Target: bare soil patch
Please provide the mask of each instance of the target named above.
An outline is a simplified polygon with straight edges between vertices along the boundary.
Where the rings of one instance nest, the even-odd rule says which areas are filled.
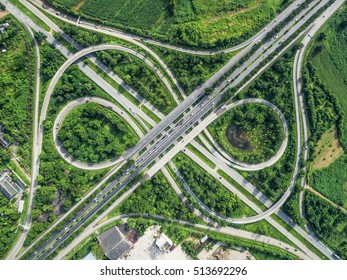
[[[328,166],[334,162],[343,154],[343,150],[339,142],[337,132],[336,126],[335,125],[329,129],[323,134],[321,138],[318,142],[316,148],[315,157],[314,161],[313,166],[314,169],[318,169],[323,168]]]

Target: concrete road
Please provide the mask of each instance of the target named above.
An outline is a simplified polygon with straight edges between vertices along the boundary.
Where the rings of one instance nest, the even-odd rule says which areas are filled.
[[[227,159],[228,164],[237,169],[248,171],[260,170],[273,165],[281,158],[284,153],[288,143],[288,133],[289,135],[287,123],[284,116],[280,110],[273,103],[261,99],[253,98],[251,99],[246,99],[230,104],[225,107],[225,112],[226,112],[240,105],[251,103],[256,103],[264,105],[269,107],[276,112],[282,124],[285,136],[276,154],[267,160],[263,162],[255,164],[251,163],[242,162],[237,160],[229,155],[224,150],[214,139],[210,134],[206,128],[204,131],[208,138],[212,143],[215,147],[217,151],[221,153],[223,157]],[[217,118],[224,113],[221,109],[221,113],[215,118]]]
[[[175,137],[171,138],[169,142],[166,139],[166,145],[171,145],[170,141],[175,141],[177,136],[179,137],[180,133],[184,133],[191,125],[192,124],[191,119],[188,118],[187,123],[188,121],[188,124],[184,124],[184,129],[180,129],[176,132],[175,133]],[[158,153],[163,151],[166,147],[161,147],[159,152],[156,152],[154,157],[151,154],[151,150],[147,156],[148,156],[145,162],[141,165],[143,167],[142,168],[138,168],[136,169],[141,171],[144,166],[147,166],[152,160],[156,158]],[[201,118],[202,115],[213,107],[213,102],[215,101],[211,101],[207,103],[208,106],[205,105],[203,110],[200,113],[199,111],[201,110],[197,110],[199,113],[197,114],[196,119]],[[121,189],[121,185],[120,187],[110,193],[110,195],[114,195],[117,191]],[[99,203],[96,207],[96,210],[100,209],[101,205]],[[65,238],[65,235],[61,242],[57,242],[57,246],[68,236],[67,234]],[[84,219],[77,223],[79,225],[87,219],[83,218]],[[104,201],[106,201],[112,196],[107,196]],[[154,146],[153,150],[154,150],[158,149],[158,147]],[[89,215],[93,215],[94,211]],[[134,174],[135,174],[139,171],[135,171]],[[74,225],[73,229],[77,228]],[[267,52],[267,54],[270,54],[271,52]],[[189,120],[191,122],[189,127]],[[130,178],[134,175],[131,175],[131,176],[127,178]],[[217,101],[217,98],[213,99]],[[274,49],[271,49],[272,52]]]
[[[171,71],[157,54],[145,45],[138,42],[138,41],[131,39],[130,40],[121,36],[116,36],[116,34],[104,33],[106,34],[118,37],[124,40],[128,41],[144,50],[152,56],[161,66],[165,70],[172,81],[179,91],[182,97],[185,98],[186,96],[184,91]],[[73,41],[70,37],[63,33],[63,31],[48,17],[37,8],[33,4],[37,6],[41,8],[42,3],[35,1],[30,1],[33,3],[32,5],[29,1],[23,0],[17,0],[20,2],[27,8],[46,23],[53,31],[57,32],[62,33],[63,37],[69,42],[72,43]],[[59,16],[55,13],[57,12],[49,9],[45,11],[49,13],[54,17],[58,17],[61,20],[66,21],[65,17]],[[94,28],[88,28],[88,25],[83,27],[94,31],[98,31],[98,27],[91,25]],[[175,92],[172,91],[175,101],[179,103]],[[71,20],[73,21],[68,21],[70,24],[77,25],[76,20]],[[4,0],[2,1],[8,1]]]

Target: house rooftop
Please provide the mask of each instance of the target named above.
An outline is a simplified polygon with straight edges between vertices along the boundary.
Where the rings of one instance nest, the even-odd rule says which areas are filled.
[[[114,227],[100,234],[97,238],[103,251],[108,258],[112,260],[116,260],[120,258],[126,254],[132,247],[132,243],[125,239],[124,235],[121,232],[117,227]]]

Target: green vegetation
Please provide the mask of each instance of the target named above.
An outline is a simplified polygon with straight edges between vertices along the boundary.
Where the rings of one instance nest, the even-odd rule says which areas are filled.
[[[40,47],[40,52],[42,60],[41,69],[41,76],[42,82],[44,85],[52,78],[63,63],[65,59],[60,52],[47,43],[43,43]]]
[[[282,157],[272,166],[259,171],[249,172],[240,172],[245,178],[256,186],[269,198],[275,200],[279,198],[283,191],[287,189],[292,178],[292,173],[294,169],[294,165],[296,150],[295,110],[294,105],[292,83],[292,78],[293,60],[295,48],[282,56],[254,82],[238,96],[239,99],[246,98],[259,98],[264,99],[272,103],[281,110],[287,122],[289,134],[288,145]]]
[[[1,230],[0,239],[0,259],[3,259],[6,253],[10,249],[14,239],[17,229],[17,227],[20,216],[15,206],[9,201],[0,193],[0,226]]]
[[[196,155],[205,163],[211,168],[214,169],[216,167],[215,163],[214,163],[201,152],[191,144],[188,144],[186,147],[190,150]]]
[[[30,10],[20,2],[17,0],[12,0],[8,1],[11,2],[13,4],[25,14],[35,23],[42,28],[47,31],[50,31],[50,27]]]
[[[304,73],[304,91],[308,109],[308,113],[311,134],[310,141],[310,160],[313,164],[308,178],[310,185],[327,198],[339,205],[343,207],[347,207],[347,179],[346,175],[347,171],[346,166],[347,157],[344,153],[347,149],[347,52],[346,48],[347,30],[347,23],[346,19],[347,11],[347,7],[345,4],[336,14],[317,37],[314,43],[311,47],[305,72]],[[316,207],[323,207],[321,204],[317,203]],[[331,235],[337,233],[332,231]],[[314,209],[316,212],[320,209]]]
[[[345,4],[317,37],[311,49],[308,59],[306,70],[304,73],[304,92],[308,108],[310,128],[312,134],[310,146],[314,149],[314,145],[326,130],[336,123],[340,143],[345,150],[347,150],[347,81],[347,52],[346,48],[347,28],[347,23],[346,19],[347,11],[347,7]]]
[[[332,163],[329,167],[317,170],[312,173],[312,186],[318,191],[326,197],[337,204],[343,207],[347,207],[347,155],[342,155],[336,162]]]
[[[84,97],[86,93],[90,96],[100,97],[110,101],[114,100],[92,82],[74,65],[69,68],[63,75],[57,85],[50,101],[47,117],[44,124],[44,130],[43,149],[40,155],[40,173],[38,177],[38,184],[37,191],[34,202],[34,208],[31,213],[33,220],[33,225],[30,230],[24,245],[27,246],[43,231],[63,213],[67,211],[85,195],[90,188],[100,181],[108,170],[91,171],[87,171],[76,168],[64,161],[56,150],[52,137],[52,128],[54,120],[58,112],[68,103],[80,97]],[[43,91],[47,86],[48,82],[62,61],[62,57],[55,50],[45,44],[40,47],[41,51],[43,68],[41,74],[43,77]],[[54,61],[48,61],[53,58],[58,58]]]
[[[0,24],[7,22],[9,26],[5,28],[4,34],[0,34],[0,50],[7,50],[0,53],[0,122],[4,127],[4,136],[9,142],[18,146],[17,154],[21,159],[21,163],[29,169],[31,162],[30,142],[32,131],[32,118],[33,92],[35,77],[35,57],[33,48],[31,43],[31,39],[24,28],[12,16],[8,15],[0,20]],[[9,152],[1,151],[0,156],[5,155]]]
[[[254,0],[234,1],[174,0],[167,1],[163,0],[120,0],[116,1],[108,0],[67,1],[63,0],[48,0],[55,6],[74,15],[80,15],[85,18],[126,30],[133,33],[175,43],[184,44],[195,47],[206,48],[224,47],[237,44],[245,40],[257,32],[291,1],[285,0],[270,0],[264,1]]]
[[[300,178],[296,183],[292,192],[292,193],[288,199],[282,207],[285,212],[291,217],[294,223],[300,226],[304,226],[305,222],[303,218],[301,217],[300,212],[300,203],[299,199],[300,193],[302,189],[300,185]]]
[[[210,125],[208,128],[210,132],[215,138],[218,143],[233,157],[240,161],[252,163],[256,163],[263,162],[275,155],[283,140],[284,134],[282,124],[276,112],[267,106],[255,103],[249,103],[237,107],[225,113]]]
[[[250,250],[251,254],[258,260],[286,260],[289,259],[285,256],[276,252],[265,252],[255,248]],[[295,259],[297,258],[292,258]]]
[[[149,102],[154,105],[157,109],[165,114],[169,113],[177,105],[171,94],[160,78],[157,75],[147,64],[140,59],[134,56],[124,52],[114,50],[95,52],[95,56],[111,70],[124,80],[125,83],[134,89]],[[108,35],[79,28],[69,24],[63,23],[61,25],[64,32],[70,36],[80,45],[84,47],[105,43],[109,43],[121,45],[130,45],[132,49],[136,50],[146,56],[148,54],[143,52],[143,50],[129,43]],[[149,61],[152,57],[148,57]]]
[[[314,44],[309,58],[310,60],[316,68],[319,79],[328,87],[338,100],[346,116],[347,116],[347,51],[346,47],[347,33],[347,7],[345,4],[336,14],[324,29],[318,36]]]
[[[336,110],[339,106],[337,102],[336,98],[326,87],[317,76],[316,71],[314,67],[311,62],[307,62],[307,66],[304,72],[303,79],[304,83],[303,91],[306,101],[308,113],[308,118],[310,129],[311,134],[310,139],[310,147],[314,147],[315,143],[319,140],[325,131],[326,131],[338,121],[338,116]],[[337,126],[339,131],[341,129],[339,123]],[[310,152],[312,161],[313,153]],[[342,117],[340,122],[343,122]]]
[[[10,152],[8,150],[1,148],[0,149],[0,168],[4,166],[10,162],[11,156]]]
[[[113,51],[106,51],[95,54],[100,60],[102,62],[123,79],[125,83],[133,88],[160,111],[165,114],[167,114],[175,108],[177,104],[176,103],[168,89],[154,71],[145,63],[140,59],[126,53],[112,50]]]
[[[192,160],[181,153],[174,158],[174,162],[190,188],[201,201],[212,210],[226,217],[234,217],[232,218],[254,215],[254,211],[244,204],[236,195],[232,193],[214,178],[206,172]]]
[[[110,215],[113,216],[120,214],[134,213],[141,214],[146,214],[159,215],[167,218],[183,220],[191,222],[199,222],[198,218],[194,216],[180,200],[162,173],[163,172],[157,172],[151,180],[146,181],[132,194],[129,197],[124,203]]]
[[[95,163],[104,161],[113,158],[118,157],[127,149],[135,145],[139,139],[135,132],[125,120],[114,112],[95,103],[88,103],[72,110],[63,121],[62,127],[58,134],[58,138],[61,142],[66,150],[75,158],[81,161]]]
[[[163,48],[156,46],[149,46],[155,51],[156,51],[165,62],[172,71],[175,76],[187,94],[190,94],[196,87],[200,85],[213,75],[212,74],[218,70],[225,65],[228,60],[235,54],[233,53],[229,53],[227,54],[223,52],[216,55],[202,56],[204,55],[195,55]]]
[[[305,192],[305,205],[307,217],[309,223],[313,229],[323,241],[325,243],[330,247],[343,259],[347,259],[347,238],[346,234],[347,226],[347,215],[344,214],[338,209],[333,206],[328,202],[311,193],[312,192]]]

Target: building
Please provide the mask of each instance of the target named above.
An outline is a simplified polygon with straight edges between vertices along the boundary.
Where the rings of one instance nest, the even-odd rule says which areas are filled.
[[[127,240],[120,230],[119,231],[118,227],[114,227],[110,229],[101,233],[97,238],[104,253],[110,260],[116,260],[121,258],[129,252],[129,251],[133,246],[133,244]]]
[[[1,27],[0,28],[0,33],[4,34],[5,32],[5,28]]]
[[[8,175],[6,175],[2,174],[0,178],[0,192],[9,200],[13,198],[18,192],[18,190],[11,182],[12,180],[10,179]]]
[[[24,190],[26,188],[26,184],[14,170],[10,169],[13,174],[18,178],[16,179],[14,179],[14,181],[18,186],[19,187]]]
[[[24,200],[20,200],[18,204],[18,212],[21,213],[22,213],[22,212],[24,208]]]
[[[174,245],[172,241],[163,233],[161,233],[161,235],[157,239],[155,243],[158,248],[162,251],[165,252],[171,249],[173,246]]]
[[[200,241],[200,244],[203,244],[207,241],[208,237],[206,234]]]
[[[10,144],[4,137],[4,127],[1,123],[0,126],[0,143],[4,148],[8,148],[6,147],[10,146],[11,142]],[[7,51],[3,49],[2,52],[6,52]]]
[[[94,253],[90,252],[81,260],[96,260],[96,257],[92,254]]]

